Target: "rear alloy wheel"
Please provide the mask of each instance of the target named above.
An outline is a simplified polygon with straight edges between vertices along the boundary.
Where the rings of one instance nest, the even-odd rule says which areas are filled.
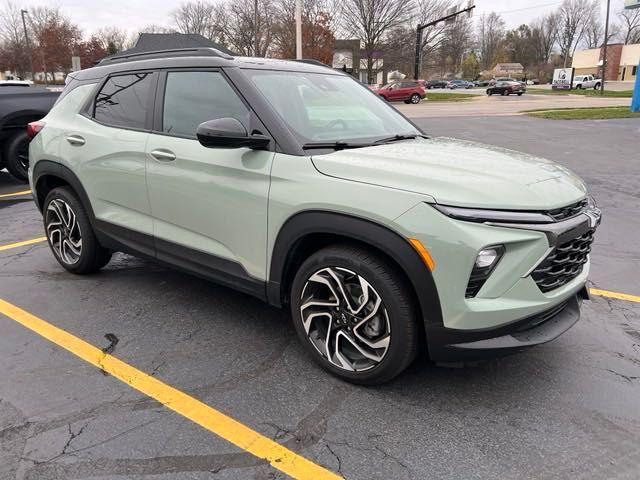
[[[29,154],[29,139],[25,130],[24,132],[18,132],[8,139],[3,153],[3,157],[6,167],[10,174],[20,181],[24,182],[28,181]]]
[[[44,203],[43,218],[46,236],[50,247],[56,259],[64,268],[73,273],[83,274],[97,271],[108,263],[111,257],[111,252],[100,245],[96,238],[84,208],[73,192],[67,187],[58,187],[49,192]]]
[[[413,93],[410,98],[410,103],[413,104],[417,104],[419,103],[421,99],[420,95]]]
[[[413,301],[402,278],[382,260],[359,248],[335,246],[319,251],[304,262],[294,280],[291,293],[292,313],[296,329],[303,343],[316,361],[324,368],[344,379],[359,384],[375,384],[390,380],[406,368],[416,355],[418,332],[414,314]]]

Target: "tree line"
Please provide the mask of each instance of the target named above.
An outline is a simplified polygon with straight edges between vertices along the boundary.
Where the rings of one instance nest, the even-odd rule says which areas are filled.
[[[242,55],[293,58],[295,54],[295,0],[257,0],[257,11],[254,0],[195,0],[182,3],[172,12],[166,26],[148,25],[136,33],[114,26],[107,26],[87,34],[57,7],[31,7],[26,20],[31,49],[27,48],[20,8],[10,1],[0,12],[0,69],[13,71],[22,77],[33,68],[36,72],[68,72],[71,68],[71,56],[79,56],[84,69],[103,57],[133,46],[139,33],[162,33],[166,32],[197,33]],[[557,9],[517,28],[509,29],[498,11],[471,17],[461,15],[453,22],[438,24],[423,31],[421,77],[461,75],[474,80],[483,72],[488,72],[498,63],[517,62],[523,65],[528,76],[546,80],[554,67],[570,65],[572,56],[578,48],[596,48],[604,43],[604,22],[597,0],[563,0]],[[448,0],[303,0],[303,56],[331,64],[333,59],[333,46],[336,38],[361,40],[363,61],[369,80],[373,83],[375,59],[383,56],[386,70],[397,69],[407,74],[413,71],[416,27],[446,15],[451,5]],[[616,11],[609,29],[609,41],[619,41],[627,44],[640,42],[640,9]]]

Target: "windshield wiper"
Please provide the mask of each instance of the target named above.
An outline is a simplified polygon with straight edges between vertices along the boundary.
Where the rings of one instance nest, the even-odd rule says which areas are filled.
[[[372,143],[375,145],[393,142],[403,140],[408,140],[418,138],[418,137],[423,138],[428,138],[427,136],[419,134],[396,134],[396,135],[389,137],[382,138],[375,141]]]
[[[369,143],[352,143],[341,141],[336,141],[334,142],[315,142],[307,143],[303,144],[302,148],[306,150],[307,149],[331,149],[338,150],[356,148],[366,147],[372,145]]]

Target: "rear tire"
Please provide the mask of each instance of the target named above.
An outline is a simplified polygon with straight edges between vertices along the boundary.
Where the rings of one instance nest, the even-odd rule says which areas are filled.
[[[520,92],[516,94],[519,96],[523,96],[521,95],[524,93]]]
[[[24,182],[28,182],[28,172],[29,160],[28,156],[29,140],[26,131],[20,131],[11,136],[7,141],[3,153],[3,160],[7,169],[11,175],[20,181]]]
[[[111,257],[111,252],[100,245],[93,230],[85,209],[73,191],[68,187],[60,187],[52,189],[45,198],[43,209],[43,221],[48,243],[57,261],[68,271],[77,274],[86,274],[95,272],[106,265]]]
[[[406,281],[397,270],[384,259],[364,248],[346,245],[335,245],[320,250],[305,260],[296,273],[291,289],[291,311],[294,325],[299,337],[307,351],[322,368],[347,381],[359,384],[379,384],[390,380],[403,371],[415,358],[418,348],[419,331],[413,299]]]
[[[503,90],[501,94],[503,96],[507,96],[510,94],[505,90]]]
[[[420,95],[419,95],[415,93],[413,94],[412,94],[409,100],[410,103],[412,104],[416,104],[420,103],[421,99]]]
[[[486,93],[488,96],[492,96],[493,95],[493,91],[489,89],[486,92]]]

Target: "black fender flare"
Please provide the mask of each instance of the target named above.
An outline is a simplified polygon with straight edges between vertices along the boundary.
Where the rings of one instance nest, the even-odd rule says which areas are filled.
[[[305,237],[314,234],[332,234],[368,244],[379,250],[392,259],[401,268],[413,287],[424,323],[427,330],[432,326],[443,326],[442,313],[436,285],[432,275],[416,251],[405,238],[388,227],[371,220],[342,213],[317,210],[296,213],[284,223],[277,236],[272,253],[267,290],[267,296],[271,304],[282,305],[286,286],[284,284],[288,260],[297,243]]]
[[[48,176],[56,177],[64,181],[70,185],[77,194],[85,209],[89,217],[92,227],[95,223],[95,215],[88,196],[80,181],[73,171],[60,163],[48,160],[40,160],[34,166],[32,179],[33,197],[38,209],[42,212],[43,205],[41,205],[41,200],[37,190],[39,182],[43,177]]]

